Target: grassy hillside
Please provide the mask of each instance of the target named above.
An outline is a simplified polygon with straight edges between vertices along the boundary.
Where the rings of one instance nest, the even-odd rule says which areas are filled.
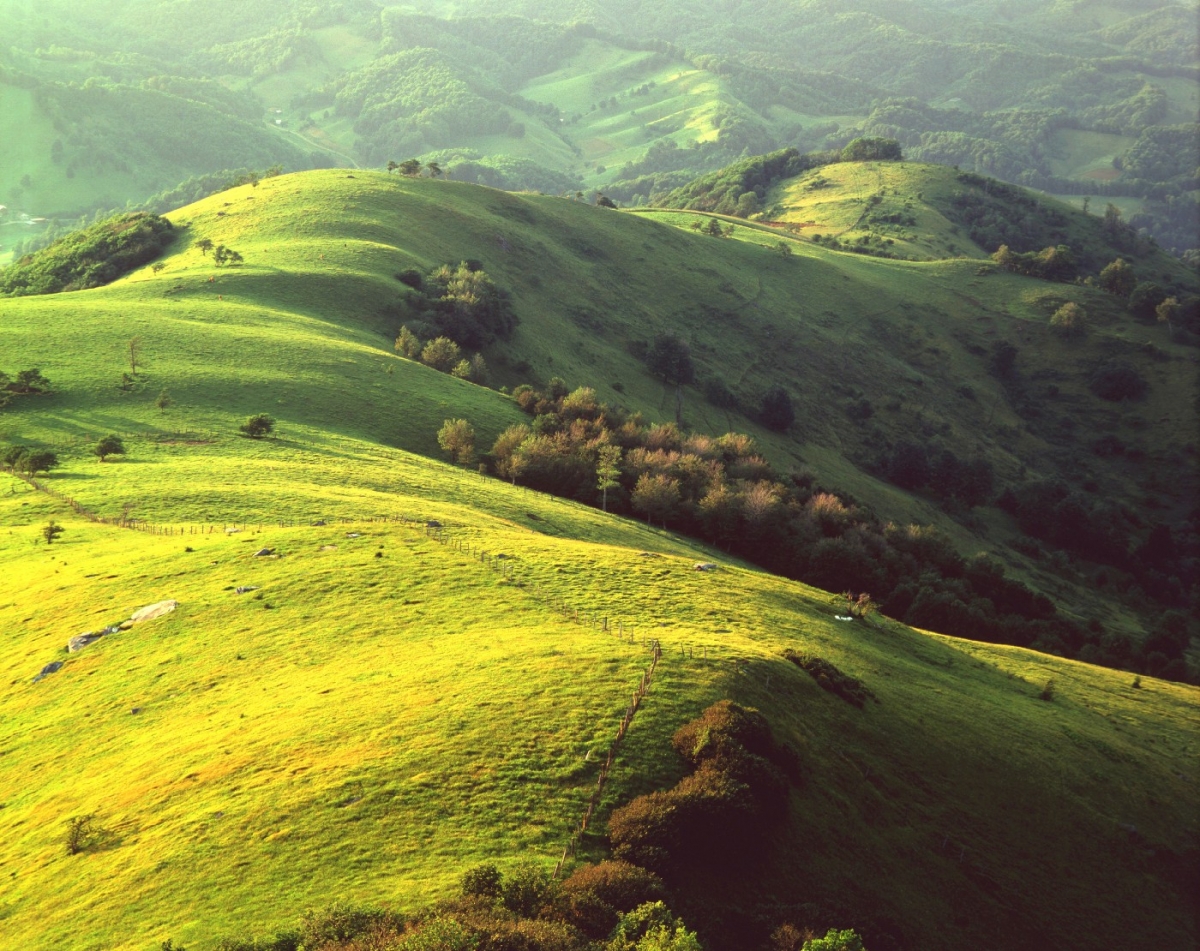
[[[406,312],[395,273],[472,257],[512,294],[521,323],[514,339],[487,352],[496,383],[513,384],[556,376],[662,420],[674,415],[663,386],[647,374],[640,352],[657,333],[678,333],[690,342],[698,380],[685,394],[684,415],[691,425],[716,434],[731,426],[754,433],[782,471],[806,466],[826,485],[851,493],[887,519],[940,525],[966,554],[989,550],[1085,622],[1093,615],[1095,566],[1080,564],[1065,572],[1048,553],[1024,547],[1009,518],[994,508],[947,514],[932,497],[902,491],[881,477],[889,448],[918,434],[961,455],[984,455],[996,469],[997,489],[1038,479],[1062,479],[1135,514],[1135,542],[1160,520],[1181,522],[1191,502],[1189,450],[1176,439],[1190,419],[1191,349],[1172,342],[1167,328],[1134,322],[1118,299],[1093,288],[1031,280],[962,259],[907,261],[880,259],[799,240],[788,258],[775,248],[787,231],[737,223],[734,242],[692,233],[685,215],[667,219],[684,230],[576,202],[534,196],[518,197],[462,184],[390,179],[378,173],[328,172],[270,180],[220,194],[173,216],[183,235],[159,276],[141,272],[103,291],[96,304],[124,321],[96,334],[87,369],[64,370],[68,355],[32,326],[20,340],[52,381],[75,375],[90,397],[80,408],[97,421],[90,432],[117,427],[125,408],[170,387],[190,425],[209,430],[213,420],[182,372],[207,361],[195,353],[237,354],[247,321],[290,336],[296,324],[277,327],[276,309],[299,317],[314,348],[332,333],[353,347],[342,359],[281,364],[273,351],[216,383],[223,411],[271,411],[286,427],[300,411],[309,425],[350,424],[358,435],[432,452],[438,411],[411,417],[374,408],[404,392],[404,373],[419,369],[385,354]],[[964,246],[934,200],[955,186],[943,171],[907,166],[908,184],[895,182],[882,207],[916,203],[934,228],[922,241],[931,251]],[[1088,387],[1095,368],[1114,356],[1131,362],[1151,384],[1144,401],[1121,406],[1097,398]],[[755,423],[760,395],[777,383],[788,387],[798,422],[783,436]],[[141,395],[119,390],[126,340],[139,334],[149,376]],[[1087,308],[1091,333],[1080,341],[1052,333],[1048,318],[1067,300]],[[243,253],[243,267],[216,269],[194,243],[205,237]],[[448,408],[478,388],[420,370]],[[1015,376],[1001,379],[988,370],[993,349],[1002,340],[1018,348]],[[738,407],[728,412],[707,403],[702,394],[718,380],[732,390]],[[1175,277],[1179,265],[1160,255],[1135,264],[1140,275]],[[876,188],[887,166],[831,166]],[[181,352],[162,331],[164,316],[199,342]],[[1123,609],[1103,624],[1140,637],[1143,624]],[[484,435],[505,425],[494,413],[462,408]],[[49,298],[22,304],[49,324],[61,301]],[[1091,220],[1076,214],[1065,219],[1087,242],[1098,240]],[[845,205],[867,209],[864,187],[842,190]],[[1098,441],[1116,439],[1125,452],[1097,455]],[[301,394],[314,385],[331,399],[313,406]],[[41,439],[35,423],[32,431],[13,430],[12,438]],[[1154,475],[1164,465],[1181,473],[1170,481]]]
[[[993,509],[968,530],[854,465],[854,434],[840,415],[851,385],[879,404],[879,428],[934,424],[989,448],[1006,472],[1030,464],[1047,445],[980,372],[968,327],[1020,340],[1028,369],[1145,339],[1097,291],[1078,287],[1098,327],[1078,352],[1047,335],[1044,297],[1060,288],[1001,273],[980,275],[978,261],[888,262],[798,242],[786,259],[774,243],[717,239],[581,203],[373,173],[324,171],[267,180],[214,196],[171,216],[181,235],[160,262],[104,288],[0,303],[4,370],[40,366],[54,392],[17,399],[0,414],[2,440],[58,450],[63,465],[43,481],[98,514],[180,526],[187,534],[156,535],[88,522],[14,478],[0,485],[0,617],[9,690],[0,702],[0,796],[8,829],[0,853],[9,882],[0,910],[5,945],[148,949],[171,937],[190,948],[211,948],[221,934],[283,925],[334,897],[411,909],[447,893],[470,864],[532,857],[552,864],[591,790],[604,747],[648,658],[643,638],[661,638],[667,655],[605,795],[605,809],[679,778],[668,735],[721,695],[760,707],[804,767],[776,848],[737,883],[714,880],[679,898],[689,920],[721,947],[746,947],[785,917],[858,927],[872,948],[1093,947],[1106,942],[1191,946],[1188,865],[1195,853],[1196,689],[1023,651],[929,635],[886,622],[840,622],[830,595],[741,566],[693,542],[441,464],[433,433],[447,416],[470,418],[484,443],[521,415],[510,399],[395,356],[400,271],[475,257],[512,296],[521,321],[514,339],[487,354],[503,381],[558,374],[664,419],[664,394],[626,346],[661,329],[688,333],[703,374],[723,376],[747,403],[767,381],[789,379],[802,412],[793,438],[774,436],[735,414],[781,464],[795,458],[897,517],[942,521],[964,545],[998,546],[1011,530]],[[1142,422],[1091,405],[1072,375],[1062,383],[1080,427],[1109,426],[1161,453],[1169,440],[1146,421],[1184,412],[1183,350],[1158,337],[1161,361]],[[855,711],[779,655],[787,647],[818,654],[865,682],[881,702]],[[65,641],[167,597],[180,609],[66,656]],[[65,854],[64,823],[90,813],[105,831],[83,855]],[[1134,465],[1096,470],[1106,492],[1140,492],[1147,473]],[[688,392],[684,411],[693,425],[723,431],[727,416]],[[278,418],[278,438],[252,442],[235,431],[255,411]],[[244,266],[218,269],[196,243],[205,238],[242,252]],[[100,464],[89,448],[106,432],[124,434],[128,455]],[[560,606],[621,622],[625,640],[568,619]],[[140,339],[141,363],[133,388],[120,389],[131,337]],[[50,548],[37,540],[51,517],[67,530]],[[979,391],[975,402],[942,398],[966,379]],[[65,666],[35,685],[30,679],[53,659]],[[433,518],[452,544],[438,544],[423,528]],[[505,554],[511,577],[478,558]],[[165,387],[175,403],[160,413],[154,398]],[[1171,506],[1181,485],[1154,489]],[[417,524],[366,520],[405,515]]]

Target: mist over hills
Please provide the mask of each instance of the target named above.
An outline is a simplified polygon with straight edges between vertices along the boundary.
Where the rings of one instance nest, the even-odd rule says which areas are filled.
[[[7,0],[0,7],[11,43],[0,55],[0,78],[12,156],[0,173],[0,200],[31,217],[65,217],[142,202],[192,176],[272,165],[383,164],[416,156],[438,160],[452,176],[502,187],[552,192],[599,189],[621,202],[639,204],[742,156],[784,147],[839,147],[861,133],[897,138],[911,159],[949,164],[1060,194],[1118,198],[1126,216],[1180,254],[1194,245],[1196,120],[1195,8],[1179,4],[1012,4],[783,2],[738,6],[701,2],[666,7],[618,2],[381,5],[368,1],[314,5],[290,0],[251,5],[226,2],[163,5],[152,0],[89,0],[69,7]]]

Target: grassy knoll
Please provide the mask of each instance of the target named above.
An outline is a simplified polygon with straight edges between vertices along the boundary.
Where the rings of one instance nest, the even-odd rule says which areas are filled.
[[[433,433],[446,416],[470,418],[484,443],[520,415],[509,399],[394,356],[400,270],[475,257],[512,296],[522,321],[513,340],[488,355],[502,380],[561,374],[662,418],[671,410],[627,344],[661,330],[689,331],[702,372],[722,374],[747,402],[767,380],[791,380],[803,420],[790,438],[758,432],[775,459],[799,459],[903,518],[939,518],[935,507],[867,476],[853,462],[854,435],[831,407],[856,387],[879,405],[877,426],[912,427],[915,416],[995,446],[997,464],[1014,470],[1043,446],[979,373],[981,358],[955,337],[976,326],[1020,340],[1031,367],[1085,359],[1045,332],[1048,284],[978,271],[979,261],[886,262],[797,243],[794,256],[559,199],[507,195],[460,184],[331,171],[272,179],[215,196],[170,216],[183,232],[161,263],[89,292],[0,301],[0,343],[6,369],[39,365],[55,392],[17,400],[0,414],[0,438],[58,451],[63,464],[46,481],[96,512],[218,530],[163,537],[89,523],[15,479],[0,478],[0,665],[9,685],[0,701],[0,798],[8,834],[0,839],[0,944],[147,951],[167,938],[202,951],[228,932],[281,926],[335,897],[412,909],[447,892],[474,861],[554,860],[594,781],[597,761],[647,660],[641,637],[661,637],[667,655],[606,793],[605,808],[679,778],[668,735],[720,695],[759,706],[800,756],[804,775],[777,846],[738,883],[712,881],[686,900],[689,919],[717,934],[767,902],[818,905],[820,915],[900,947],[1190,945],[1186,869],[1195,841],[1197,690],[1033,653],[929,635],[890,623],[840,622],[830,595],[735,564],[692,542],[439,463]],[[856,711],[780,656],[785,647],[820,655],[865,682],[881,701]],[[510,558],[513,582],[412,526],[334,520],[396,514],[441,521],[449,538]],[[181,601],[178,612],[63,655],[65,640],[165,597]],[[1095,347],[1143,341],[1095,291],[1076,288],[1096,316]],[[1138,416],[1175,418],[1186,383],[1167,360]],[[65,820],[93,812],[109,834],[81,856],[65,854]],[[632,643],[567,621],[555,600],[634,626]],[[1061,384],[1083,428],[1109,419],[1069,373]],[[684,411],[695,425],[723,430],[727,417],[689,390]],[[278,438],[252,442],[235,430],[254,411],[278,418]],[[963,545],[1004,538],[1002,519],[990,509],[980,527],[953,529]],[[195,243],[204,237],[242,252],[245,266],[218,269]],[[125,434],[127,456],[101,464],[88,450],[106,432]],[[142,363],[131,390],[119,387],[131,337],[141,338]],[[1142,476],[1116,468],[1099,474],[1115,492]],[[67,528],[51,548],[37,542],[48,518]],[[975,401],[945,399],[966,378],[979,392]],[[65,666],[36,685],[30,679],[53,659]],[[162,387],[176,401],[163,414],[153,404]],[[692,571],[695,560],[720,561],[717,572]]]
[[[1093,456],[1090,445],[1110,432],[1163,465],[1177,465],[1180,449],[1173,435],[1189,418],[1187,349],[1170,343],[1166,329],[1133,324],[1116,299],[1095,290],[980,270],[980,260],[888,261],[795,241],[786,259],[773,247],[788,236],[759,225],[737,226],[734,242],[694,233],[680,214],[657,223],[572,201],[365,172],[328,171],[271,179],[216,195],[170,216],[181,232],[159,275],[142,270],[111,286],[79,295],[5,303],[5,344],[60,385],[54,395],[10,407],[0,422],[0,436],[32,445],[63,445],[77,459],[105,432],[140,433],[160,444],[163,431],[231,432],[227,416],[267,411],[279,419],[282,439],[319,439],[332,430],[422,452],[435,452],[435,429],[450,414],[471,418],[483,444],[520,414],[493,394],[395,357],[390,346],[404,314],[396,272],[474,257],[512,295],[521,322],[513,339],[487,353],[496,384],[562,375],[570,385],[595,385],[600,398],[670,418],[669,394],[646,373],[636,348],[659,332],[681,333],[691,344],[699,381],[685,393],[684,414],[690,425],[716,433],[730,426],[752,432],[781,467],[807,465],[827,484],[851,492],[887,517],[942,525],[965,551],[993,550],[1056,598],[1090,611],[1085,578],[1065,579],[1004,545],[1013,532],[1003,516],[953,522],[930,500],[899,490],[870,473],[881,447],[916,432],[992,461],[1001,483],[1021,475],[1093,480],[1109,498],[1152,499],[1161,513],[1182,512],[1189,483],[1159,480],[1148,467]],[[1092,368],[1117,351],[1154,383],[1143,403],[1121,408],[1096,399],[1086,387]],[[755,424],[758,396],[776,382],[788,386],[797,408],[797,424],[784,436]],[[1065,341],[1050,332],[1049,316],[1068,299],[1087,307],[1092,333],[1083,341]],[[1023,400],[987,371],[990,348],[1001,339],[1018,346]],[[219,269],[196,245],[203,238],[239,250],[246,265]],[[120,390],[128,339],[141,338],[143,368],[131,390]],[[729,412],[706,403],[702,387],[717,378],[733,390],[739,405]],[[164,416],[152,404],[165,386],[176,403]],[[96,492],[100,505],[120,510],[107,491]],[[942,220],[941,240],[958,240]],[[153,512],[154,492],[138,495]],[[935,195],[939,170],[927,173]]]

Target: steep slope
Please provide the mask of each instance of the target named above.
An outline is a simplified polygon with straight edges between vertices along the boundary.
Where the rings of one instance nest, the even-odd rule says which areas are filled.
[[[345,171],[283,177],[221,194],[173,215],[184,235],[161,262],[103,289],[0,302],[5,369],[39,365],[55,391],[14,401],[0,416],[5,441],[57,449],[64,465],[42,481],[97,514],[175,526],[186,534],[154,534],[86,521],[16,479],[0,492],[0,624],[9,689],[0,703],[0,798],[8,828],[0,853],[9,881],[0,926],[5,945],[143,948],[168,938],[204,950],[223,933],[284,923],[334,897],[412,908],[451,891],[458,873],[478,860],[554,859],[593,787],[598,761],[648,657],[642,638],[659,638],[667,655],[605,795],[604,809],[679,778],[667,736],[721,695],[759,706],[798,755],[803,772],[776,848],[738,882],[700,881],[681,901],[715,947],[749,947],[784,918],[859,926],[872,948],[1095,946],[1109,940],[1190,946],[1187,866],[1195,846],[1195,690],[1025,651],[936,637],[889,623],[839,622],[829,595],[736,564],[690,541],[426,459],[444,417],[470,417],[484,442],[520,415],[510,399],[394,356],[391,342],[404,309],[395,272],[474,257],[512,294],[521,322],[514,340],[488,357],[583,383],[653,411],[663,395],[624,347],[629,336],[689,328],[704,367],[744,386],[786,370],[807,346],[811,373],[844,349],[868,305],[968,315],[964,283],[1003,321],[1030,306],[1015,275],[975,276],[977,262],[884,262],[800,244],[791,259],[753,243],[710,239],[574,202]],[[906,513],[934,511],[860,474],[819,439],[828,427],[813,389],[804,445],[762,434],[773,455],[803,454]],[[865,681],[881,702],[853,710],[779,655],[785,647],[817,654]],[[177,611],[64,656],[65,641],[166,597],[182,602]],[[64,822],[91,813],[106,832],[80,855],[65,854]],[[279,418],[278,439],[252,442],[235,434],[244,415],[264,410]],[[106,432],[124,433],[128,457],[100,464],[88,450]],[[196,244],[203,237],[240,251],[246,265],[218,269]],[[143,360],[133,389],[119,388],[135,335]],[[725,415],[688,396],[686,413],[723,429]],[[896,362],[863,351],[861,362],[885,380]],[[51,517],[67,530],[50,548],[35,543]],[[53,659],[65,665],[36,684],[29,679]],[[164,387],[176,402],[161,412],[153,398]],[[719,561],[718,572],[693,572],[695,560]],[[607,633],[573,617],[610,619]],[[731,302],[705,315],[701,301]]]

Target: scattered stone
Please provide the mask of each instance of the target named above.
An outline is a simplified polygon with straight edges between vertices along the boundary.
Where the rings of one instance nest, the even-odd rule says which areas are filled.
[[[709,562],[702,563],[695,563],[692,570],[707,572],[716,570],[718,568],[717,564]]]
[[[834,618],[839,621],[851,621],[855,619],[851,616],[835,615]]]
[[[133,627],[133,620],[126,620],[121,623],[117,628],[121,631],[127,631]]]
[[[275,549],[269,548],[263,548],[255,553],[254,557],[269,557],[275,554]]]
[[[67,645],[67,649],[69,653],[74,653],[105,636],[105,632],[101,631],[99,632],[85,632],[70,638]]]
[[[327,544],[320,547],[318,551],[332,551],[337,550],[337,546],[332,544]]]
[[[361,533],[353,532],[346,534],[346,538],[355,539],[362,537]]]
[[[43,667],[39,674],[34,677],[32,682],[35,683],[39,682],[47,676],[56,672],[64,665],[59,661],[55,661],[49,663]]]
[[[138,715],[141,711],[141,707],[134,707],[130,710],[131,715]]]
[[[140,609],[133,614],[130,620],[133,625],[158,618],[170,613],[177,609],[179,602],[175,600],[165,600],[147,606]]]
[[[259,589],[255,586],[239,586],[235,589],[235,593],[239,595],[245,594]]]
[[[227,528],[225,531],[227,535],[238,534],[236,533],[241,533],[242,530],[238,528]]]
[[[318,520],[311,523],[315,527],[325,527],[326,525],[325,520]]]
[[[442,528],[443,526],[441,522],[437,520],[428,520],[426,523],[426,527],[431,528]]]
[[[643,551],[639,553],[639,557],[648,558],[657,558],[661,557],[659,554],[651,552]]]

